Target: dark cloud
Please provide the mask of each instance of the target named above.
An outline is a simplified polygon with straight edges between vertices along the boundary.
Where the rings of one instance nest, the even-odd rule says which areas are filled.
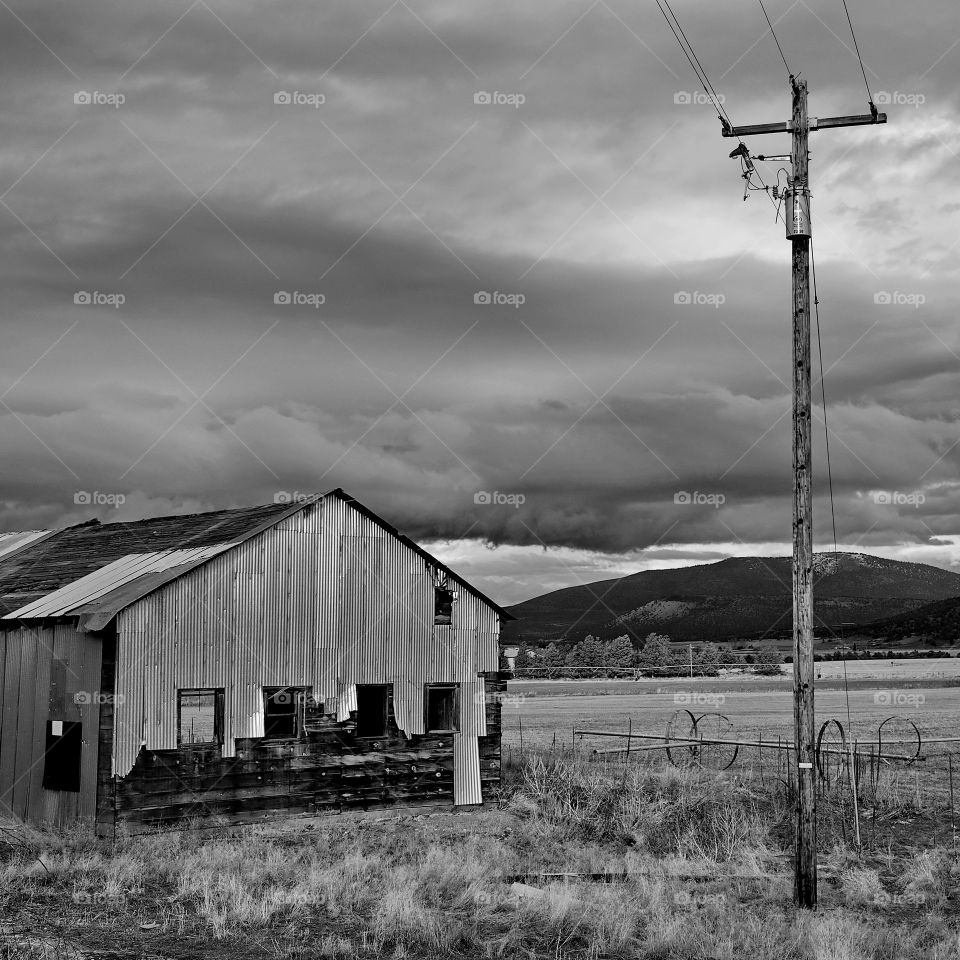
[[[13,7],[1,32],[0,275],[6,294],[0,320],[0,525],[10,529],[260,502],[278,495],[344,486],[413,536],[448,543],[512,544],[521,552],[468,556],[487,583],[510,592],[562,585],[565,551],[577,551],[576,576],[601,577],[608,562],[694,562],[789,539],[789,247],[764,195],[742,202],[737,167],[708,105],[692,103],[698,87],[654,5],[549,3],[285,4],[282,14],[256,3],[143,6],[96,2]],[[855,14],[872,87],[889,98],[887,128],[815,133],[812,143],[817,263],[838,535],[879,551],[954,533],[960,520],[956,308],[956,208],[945,202],[958,156],[956,73],[959,12],[947,1],[927,4],[922,18],[887,0]],[[762,18],[704,2],[680,13],[736,123],[785,118],[789,91]],[[865,109],[845,21],[833,3],[769,3],[787,54],[811,82],[811,112],[822,116]],[[818,537],[830,539],[821,409],[815,420]],[[73,502],[79,490],[123,494],[125,502],[100,508]],[[122,105],[74,104],[75,92],[124,93]],[[322,106],[275,104],[278,91],[324,96]],[[519,106],[474,103],[479,91],[526,98]],[[124,298],[122,305],[74,303],[77,293]],[[530,563],[529,549],[548,545],[553,559]],[[784,138],[771,137],[753,150],[784,150]],[[274,303],[280,292],[307,298],[301,305]],[[476,503],[482,491],[507,502]]]

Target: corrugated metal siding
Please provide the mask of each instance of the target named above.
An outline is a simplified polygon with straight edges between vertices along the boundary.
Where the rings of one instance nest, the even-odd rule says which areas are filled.
[[[191,571],[122,611],[118,618],[117,708],[115,715],[114,773],[123,776],[132,768],[141,745],[158,750],[176,747],[176,690],[193,687],[226,688],[224,757],[235,755],[235,738],[263,736],[262,687],[272,685],[310,685],[318,698],[337,702],[338,713],[356,708],[356,683],[393,683],[397,722],[407,735],[424,733],[424,683],[457,682],[461,684],[461,732],[456,739],[473,740],[473,746],[461,746],[454,770],[460,796],[476,796],[480,780],[475,738],[485,732],[482,704],[475,706],[479,673],[497,670],[499,623],[497,612],[470,592],[460,589],[449,626],[434,626],[434,574],[423,558],[343,500],[330,496]]]
[[[469,682],[462,682],[460,686],[460,729],[454,738],[454,802],[458,805],[482,803],[479,757],[479,744],[478,737],[486,735],[485,685],[482,677]]]

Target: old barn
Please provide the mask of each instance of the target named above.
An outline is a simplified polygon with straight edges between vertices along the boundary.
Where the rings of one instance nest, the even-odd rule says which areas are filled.
[[[236,822],[286,815],[423,804],[472,805],[484,803],[500,774],[499,627],[508,614],[451,570],[342,490],[300,501],[125,523],[85,523],[57,531],[0,536],[0,815],[64,827],[80,822],[105,833],[136,832],[191,817]]]

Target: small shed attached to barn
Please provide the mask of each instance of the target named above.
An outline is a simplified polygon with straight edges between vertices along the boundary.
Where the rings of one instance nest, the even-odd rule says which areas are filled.
[[[83,822],[102,833],[135,832],[193,817],[238,822],[285,815],[438,803],[460,806],[482,804],[500,781],[499,628],[511,615],[348,494],[336,490],[297,502],[122,523],[90,522],[52,532],[0,535],[0,815],[59,827]]]

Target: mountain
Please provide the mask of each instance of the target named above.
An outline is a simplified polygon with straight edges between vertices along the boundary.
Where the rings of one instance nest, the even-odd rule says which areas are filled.
[[[791,558],[731,558],[714,563],[671,569],[645,571],[616,579],[561,589],[508,607],[519,620],[504,626],[504,640],[538,642],[565,638],[575,641],[590,633],[604,639],[626,634],[638,640],[655,631],[679,641],[728,639],[737,637],[789,635],[792,621]],[[867,623],[912,613],[930,602],[956,597],[960,606],[960,575],[940,568],[855,553],[821,554],[814,555],[814,591],[817,628]]]
[[[869,623],[860,628],[860,633],[869,636],[882,638],[891,642],[896,642],[914,639],[924,642],[955,643],[960,639],[960,597],[952,597],[947,599],[933,602],[904,613]]]

